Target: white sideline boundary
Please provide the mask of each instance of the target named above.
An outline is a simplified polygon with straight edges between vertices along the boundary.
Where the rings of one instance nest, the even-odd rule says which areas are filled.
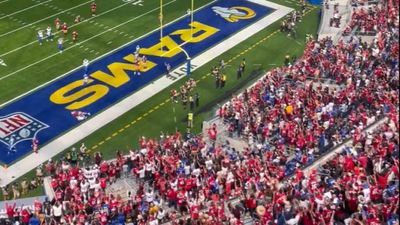
[[[38,3],[28,7],[21,10],[16,11],[12,13],[5,15],[1,17],[0,16],[0,20],[14,15],[19,14],[19,13],[30,9],[41,5],[52,1],[54,0],[46,0],[48,1]]]
[[[168,79],[165,75],[150,84],[100,113],[94,116],[77,127],[60,136],[41,148],[37,154],[32,153],[9,167],[7,169],[3,167],[0,168],[0,186],[6,185],[12,182],[26,173],[36,168],[39,164],[43,163],[78,142],[85,138],[94,132],[135,107],[172,84],[185,77],[185,75],[176,77],[175,80]],[[197,69],[229,50],[238,44],[252,36],[283,17],[294,9],[262,0],[248,0],[250,1],[276,10],[260,20],[241,30],[225,40],[219,43],[215,46],[207,50],[200,55],[191,60],[191,64],[197,66],[193,70]],[[186,67],[184,63],[175,69],[171,74],[174,75],[181,73]]]
[[[155,8],[142,14],[132,18],[124,22],[110,28],[102,32],[92,36],[89,38],[80,42],[78,42],[74,45],[71,46],[64,49],[64,52],[81,45],[87,42],[104,34],[114,30],[117,28],[136,20],[140,18],[156,11],[160,9],[160,5],[159,7]],[[57,52],[55,53],[30,64],[29,65],[19,69],[4,76],[0,77],[0,81],[20,72],[25,70],[35,65],[45,61],[51,58],[60,54],[61,53]],[[166,3],[162,6],[166,6],[173,3],[177,1],[178,0],[173,0],[171,1]]]

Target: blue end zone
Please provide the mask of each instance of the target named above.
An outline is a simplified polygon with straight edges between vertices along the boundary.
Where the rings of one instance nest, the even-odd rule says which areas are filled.
[[[71,110],[66,107],[74,103],[90,99],[95,99],[91,104],[87,104],[83,107],[76,110],[95,114],[109,107],[158,78],[164,75],[166,71],[164,63],[169,63],[173,69],[186,61],[186,57],[182,51],[170,58],[151,55],[146,55],[147,59],[157,65],[139,76],[123,67],[119,73],[129,75],[127,80],[120,84],[112,84],[113,77],[118,77],[108,66],[116,62],[120,62],[126,64],[132,64],[123,58],[134,53],[137,44],[143,49],[158,45],[160,38],[160,31],[156,31],[148,36],[98,60],[90,64],[88,73],[92,76],[96,72],[103,72],[110,75],[107,82],[101,81],[92,77],[92,82],[85,86],[81,85],[71,88],[72,83],[82,82],[83,69],[79,69],[49,85],[6,106],[0,110],[0,163],[10,164],[32,151],[32,139],[36,138],[42,146],[61,134],[75,127],[80,123],[75,117],[71,116]],[[186,43],[184,48],[192,58],[237,32],[271,13],[274,9],[243,0],[235,0],[233,1],[218,1],[203,8],[194,14],[194,21],[217,30],[214,34],[196,43]],[[164,28],[164,36],[168,36],[177,44],[183,43],[181,36],[173,33],[182,29],[188,29],[190,20],[187,16]],[[50,100],[50,96],[61,89],[65,91],[59,98],[66,104],[55,103]],[[107,91],[100,98],[96,99],[99,90]],[[193,36],[196,37],[200,36],[207,31],[200,31]],[[82,93],[81,97],[76,97],[76,93]]]

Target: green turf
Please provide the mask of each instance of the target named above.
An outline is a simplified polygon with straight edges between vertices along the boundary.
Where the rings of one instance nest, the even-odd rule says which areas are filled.
[[[200,125],[204,119],[209,119],[213,109],[203,108],[211,102],[222,101],[221,96],[233,89],[238,89],[244,87],[244,81],[251,71],[261,68],[265,71],[277,66],[282,65],[285,54],[300,56],[304,48],[305,34],[310,33],[315,35],[318,25],[317,8],[307,14],[298,26],[298,37],[296,41],[279,32],[271,36],[279,27],[279,21],[268,27],[211,62],[196,70],[191,77],[199,81],[196,90],[200,95],[200,107],[195,110],[195,124],[193,132],[200,133]],[[186,80],[183,79],[166,89],[119,118],[83,140],[93,151],[101,151],[105,158],[114,158],[116,149],[125,151],[129,148],[135,148],[139,137],[143,135],[158,138],[160,131],[169,132],[174,132],[177,127],[180,131],[185,131],[185,118],[187,113],[181,105],[168,102],[169,90],[173,87],[177,88]],[[18,76],[0,81],[9,85],[20,86],[20,82],[29,83],[31,88],[51,79],[53,75],[39,73],[45,66],[47,71],[61,74],[57,65],[48,64],[30,70],[41,76],[34,78],[17,78]],[[217,64],[222,59],[230,62],[230,66],[225,71],[228,76],[227,84],[224,89],[215,89],[214,79],[210,76],[203,77],[208,74],[212,66]],[[110,45],[114,48],[128,41],[123,38],[119,40],[110,36],[103,36],[100,40],[88,43],[88,46],[97,46],[98,42],[103,44],[110,39],[117,42]],[[236,69],[242,58],[246,58],[247,66],[246,73],[240,81],[236,79]],[[0,103],[25,91],[22,90],[11,90],[1,94]],[[83,56],[77,60],[72,57],[64,58],[63,64],[73,67],[80,63]],[[279,1],[273,1],[296,9],[299,4]],[[170,13],[169,21],[183,13]],[[80,54],[79,49],[74,50],[67,54]],[[29,172],[26,177],[34,177],[34,172]],[[99,54],[109,51],[105,47]],[[39,188],[38,195],[43,191]],[[176,115],[177,123],[173,120]],[[152,19],[146,18],[146,22]],[[0,72],[0,77],[4,74]],[[59,157],[65,154],[61,153]]]

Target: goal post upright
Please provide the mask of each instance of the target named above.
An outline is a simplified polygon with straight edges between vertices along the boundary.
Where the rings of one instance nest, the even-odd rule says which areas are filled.
[[[187,74],[188,76],[191,72],[191,58],[187,51],[183,48],[184,45],[188,43],[193,39],[193,35],[194,29],[190,24],[192,24],[194,20],[194,0],[191,0],[190,5],[190,14],[185,15],[187,16],[185,17],[190,19],[188,26],[190,26],[190,40],[188,40],[180,44],[174,48],[173,49],[169,49],[166,51],[170,51],[178,48],[179,49],[184,53],[186,57],[186,62]],[[163,30],[163,16],[164,12],[163,7],[163,0],[160,0],[160,13],[159,17],[160,23],[160,50],[164,53],[160,56],[163,57],[169,52],[164,52],[163,35],[164,37]]]
[[[161,44],[160,48],[162,52],[163,50],[163,0],[160,0],[160,11],[159,15],[160,27],[160,46]]]

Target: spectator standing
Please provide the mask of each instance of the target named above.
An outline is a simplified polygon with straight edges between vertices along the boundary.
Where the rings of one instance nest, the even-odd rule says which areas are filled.
[[[196,107],[199,107],[199,104],[200,96],[198,92],[196,92],[195,95],[194,99],[195,97],[195,103]]]

